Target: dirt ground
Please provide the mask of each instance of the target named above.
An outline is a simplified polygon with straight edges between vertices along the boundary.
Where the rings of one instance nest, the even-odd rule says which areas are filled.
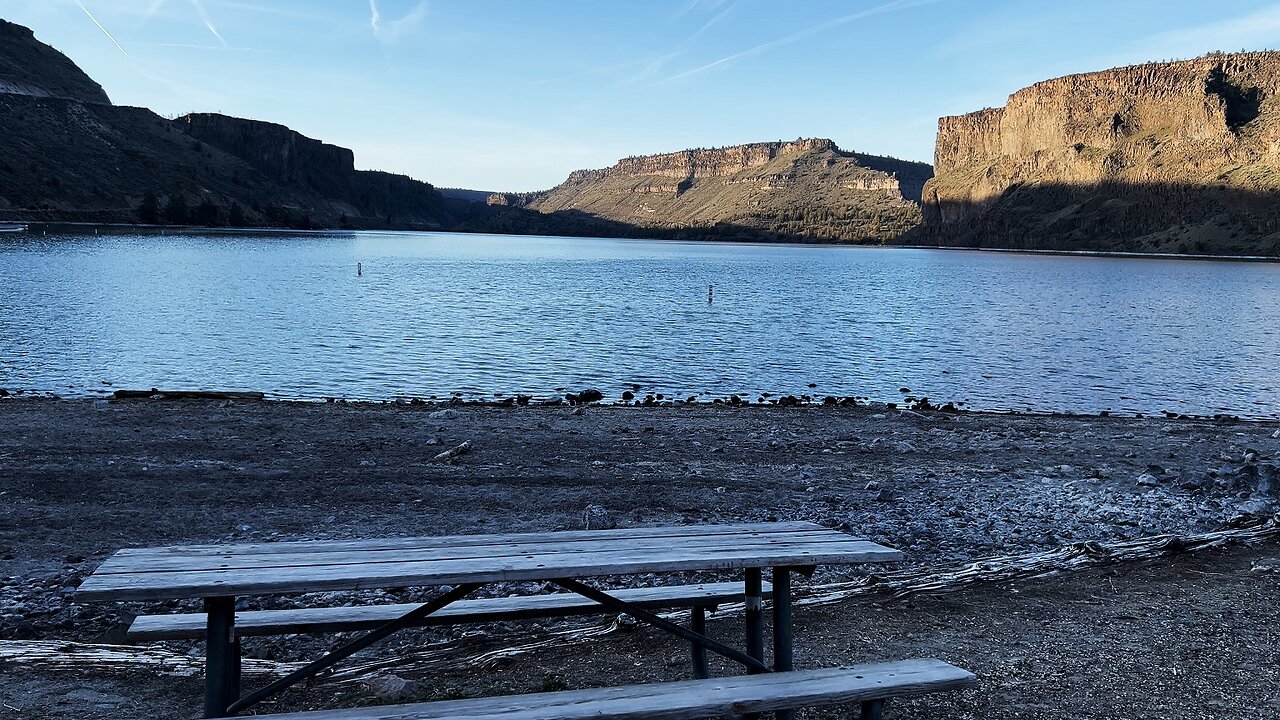
[[[74,585],[108,555],[121,547],[177,543],[568,529],[602,521],[623,526],[806,519],[901,548],[914,566],[945,567],[974,558],[1050,549],[1069,542],[1212,530],[1238,515],[1273,513],[1280,425],[1186,420],[912,413],[875,408],[734,408],[707,405],[667,408],[501,408],[195,401],[18,401],[0,402],[0,640],[111,640],[141,606],[75,604]],[[1264,543],[893,602],[854,601],[797,611],[798,667],[924,656],[938,656],[979,673],[981,689],[895,704],[894,718],[1280,718],[1280,672],[1277,543]],[[687,647],[639,629],[573,648],[535,652],[499,669],[417,676],[420,697],[446,697],[687,677]],[[59,673],[0,667],[0,706],[18,718],[179,718],[199,716],[200,681],[145,674]],[[369,703],[369,695],[320,685],[285,695],[277,709]],[[272,642],[254,652],[280,661],[312,657],[324,641],[293,637]],[[431,460],[436,454],[469,439],[474,448],[451,464]],[[741,619],[713,621],[713,634],[734,640]],[[840,580],[864,569],[821,570],[813,582]]]

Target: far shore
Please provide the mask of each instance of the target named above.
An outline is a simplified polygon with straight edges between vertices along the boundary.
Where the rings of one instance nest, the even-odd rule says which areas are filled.
[[[1134,259],[1199,260],[1268,263],[1280,263],[1280,256],[1230,255],[1128,252],[1115,251],[1038,249],[902,244],[863,244],[855,242],[839,242],[736,239],[656,238],[613,236],[571,236],[516,234],[505,234],[510,237],[573,239],[598,239],[681,243],[698,242],[750,246],[785,246],[958,251],[1042,255]],[[108,223],[14,220],[31,227],[50,226],[85,228],[107,228],[118,230],[176,231],[239,234],[321,235],[336,233],[434,234],[473,235],[505,235],[498,233],[429,229],[389,229],[326,228],[296,229],[276,227],[245,227],[153,225],[130,223]]]

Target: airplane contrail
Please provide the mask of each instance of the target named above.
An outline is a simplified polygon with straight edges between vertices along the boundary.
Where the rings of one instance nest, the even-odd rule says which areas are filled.
[[[381,31],[381,23],[380,25],[381,16],[375,0],[369,0],[371,12],[371,18],[370,23],[375,36],[379,35]]]
[[[93,15],[80,0],[75,0],[76,3],[91,20],[116,46],[124,55],[128,55],[126,50],[107,30]]]
[[[228,47],[228,43],[223,37],[212,23],[199,0],[191,0],[192,5],[194,6],[202,21],[208,30],[221,42],[224,47]]]

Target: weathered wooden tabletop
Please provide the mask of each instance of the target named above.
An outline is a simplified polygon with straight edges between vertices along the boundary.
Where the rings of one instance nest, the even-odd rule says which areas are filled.
[[[775,567],[810,567],[822,564],[853,564],[901,560],[901,552],[810,523],[788,522],[708,526],[690,526],[494,535],[471,535],[343,541],[317,541],[230,545],[183,546],[121,550],[106,561],[78,587],[77,598],[90,601],[149,600],[514,581],[529,581],[643,573]]]

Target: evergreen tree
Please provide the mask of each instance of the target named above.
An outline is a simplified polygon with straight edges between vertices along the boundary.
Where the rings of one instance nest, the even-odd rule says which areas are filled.
[[[160,211],[158,199],[154,192],[147,191],[144,195],[137,209],[137,214],[140,222],[147,224],[157,224],[160,220]]]
[[[206,198],[194,211],[193,218],[195,224],[203,226],[217,226],[219,223],[219,212],[218,207]]]
[[[243,209],[238,203],[233,202],[230,207],[228,214],[228,224],[234,227],[243,227],[247,224]]]
[[[164,218],[168,223],[180,225],[189,223],[190,216],[185,197],[181,192],[170,195],[163,212]]]

